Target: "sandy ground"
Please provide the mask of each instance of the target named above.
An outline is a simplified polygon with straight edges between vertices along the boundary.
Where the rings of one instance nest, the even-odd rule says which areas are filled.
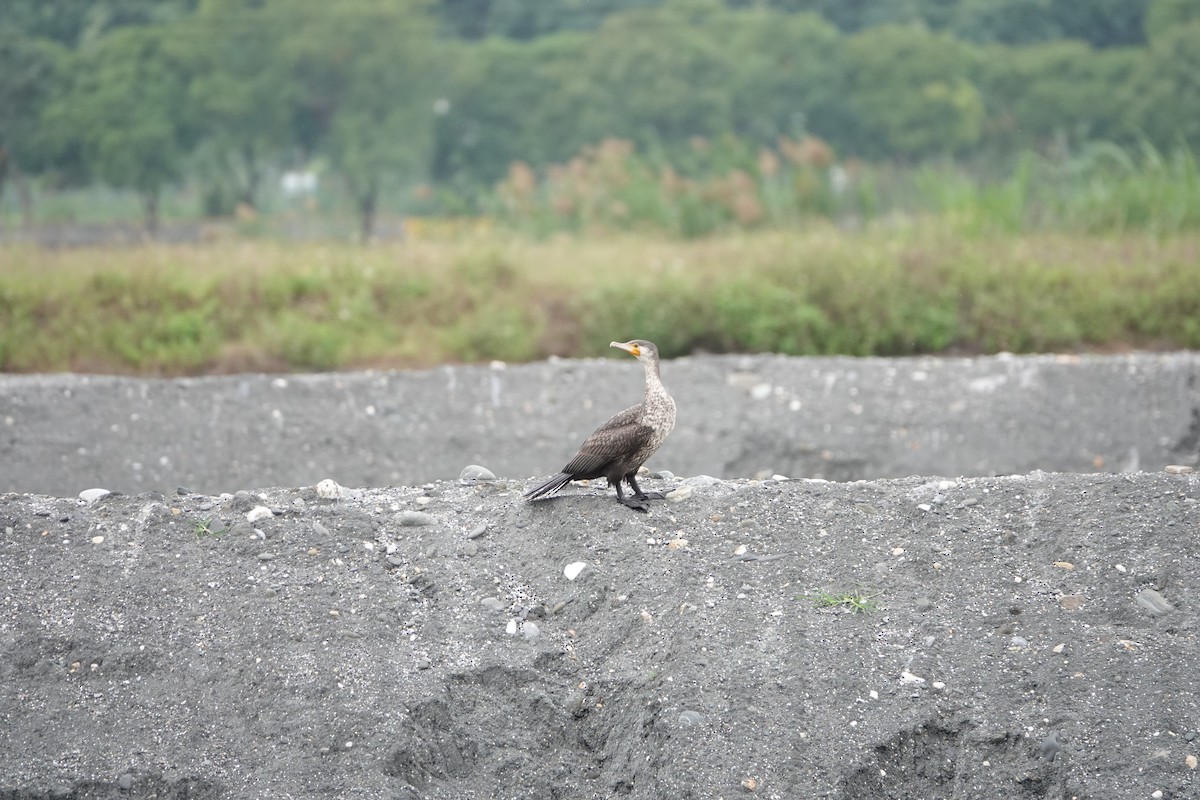
[[[57,412],[60,450],[4,467],[12,487],[24,471],[84,489],[86,484],[138,492],[87,500],[43,494],[0,494],[0,798],[1186,798],[1200,795],[1200,477],[1156,462],[1194,465],[1195,356],[958,361],[966,388],[960,408],[917,401],[914,387],[945,378],[926,362],[690,359],[663,367],[677,396],[686,374],[709,375],[716,395],[742,398],[735,414],[691,420],[650,465],[676,475],[644,480],[672,496],[643,515],[617,504],[611,491],[597,484],[531,505],[521,498],[527,473],[548,476],[608,408],[575,409],[586,431],[525,429],[546,436],[519,471],[462,447],[480,438],[470,430],[429,430],[406,464],[437,447],[491,468],[500,479],[473,483],[452,480],[335,493],[312,485],[327,476],[353,487],[337,468],[263,491],[235,476],[222,487],[168,492],[121,484],[121,454],[104,450],[114,469],[90,482],[73,472],[78,448],[121,439],[109,426],[153,406],[196,453],[220,459],[247,431],[216,432],[230,408],[206,408],[208,383],[3,378],[8,461]],[[828,403],[842,402],[846,427],[912,435],[887,451],[923,455],[933,426],[894,427],[906,400],[913,416],[947,422],[981,407],[983,392],[1017,404],[1022,383],[1031,388],[1025,423],[992,422],[1012,442],[1005,459],[1028,441],[1091,468],[1129,471],[956,477],[959,471],[914,469],[924,477],[825,482],[763,453],[763,465],[792,480],[710,476],[683,455],[707,436],[737,441],[721,420],[736,419],[745,432],[792,419],[778,441],[813,431],[794,410],[787,370],[814,378],[835,372]],[[228,378],[249,408],[279,408],[283,432],[270,428],[247,449],[275,469],[303,468],[304,433],[333,441],[346,429],[331,418],[322,427],[296,401],[337,390],[324,407],[362,415],[351,427],[430,413],[406,381],[490,385],[499,374],[499,403],[489,389],[474,401],[448,393],[443,419],[466,406],[505,415],[513,385],[578,399],[562,382],[589,385],[611,371],[617,407],[637,383],[608,361],[318,378]],[[55,394],[87,422],[77,433],[63,411],[42,407]],[[894,369],[891,403],[865,369]],[[89,394],[98,385],[124,399],[118,411]],[[380,459],[380,448],[356,438],[358,460]],[[1076,387],[1054,372],[1058,366],[1086,368]],[[1070,417],[1044,416],[1057,402],[1075,402]],[[228,459],[195,475],[233,475]],[[1005,438],[963,425],[964,437]]]

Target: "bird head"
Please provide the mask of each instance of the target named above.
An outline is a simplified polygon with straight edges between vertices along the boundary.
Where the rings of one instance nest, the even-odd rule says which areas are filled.
[[[652,359],[656,359],[658,355],[657,347],[653,343],[646,340],[639,340],[635,339],[624,343],[615,341],[610,343],[610,347],[612,347],[624,350],[640,360]]]

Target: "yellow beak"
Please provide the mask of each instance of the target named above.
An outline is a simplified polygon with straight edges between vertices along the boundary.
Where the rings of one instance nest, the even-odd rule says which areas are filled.
[[[610,347],[612,347],[624,350],[635,357],[640,356],[640,348],[635,344],[631,342],[627,343],[622,343],[614,341],[610,343]]]

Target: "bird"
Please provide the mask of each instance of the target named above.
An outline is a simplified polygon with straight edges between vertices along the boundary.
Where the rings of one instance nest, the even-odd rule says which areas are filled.
[[[645,394],[642,402],[614,415],[587,438],[577,453],[557,475],[525,493],[524,497],[532,501],[552,494],[571,481],[605,477],[615,490],[619,502],[638,511],[647,512],[649,508],[648,500],[664,498],[662,492],[643,492],[636,481],[636,472],[660,447],[674,427],[676,416],[676,404],[661,380],[658,348],[650,341],[637,339],[626,342],[611,342],[609,346],[628,352],[640,361],[645,371]],[[633,495],[625,496],[621,483],[628,482]]]

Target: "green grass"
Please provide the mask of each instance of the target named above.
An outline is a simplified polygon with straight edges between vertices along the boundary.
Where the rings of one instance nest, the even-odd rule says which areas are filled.
[[[207,538],[215,538],[226,532],[225,526],[218,522],[214,528],[213,518],[197,519],[193,525],[193,531],[197,539]]]
[[[851,233],[826,225],[721,235],[695,240],[649,235],[565,236],[539,240],[487,232],[368,247],[231,240],[192,246],[157,245],[61,250],[19,246],[0,247],[0,369],[7,372],[80,371],[158,375],[426,366],[448,362],[510,361],[604,354],[611,339],[649,338],[669,357],[700,351],[876,355],[1200,348],[1200,234],[970,233],[936,219]]]
[[[878,595],[859,589],[851,591],[830,591],[818,589],[802,597],[813,603],[814,607],[821,609],[839,609],[852,614],[875,612],[879,607],[875,600]]]

